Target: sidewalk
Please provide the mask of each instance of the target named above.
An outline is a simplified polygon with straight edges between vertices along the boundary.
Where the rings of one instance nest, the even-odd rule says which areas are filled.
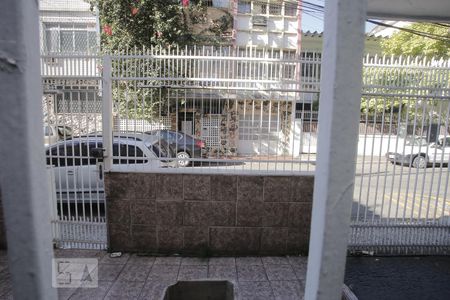
[[[229,257],[207,258],[157,257],[140,256],[126,254],[118,258],[112,258],[104,251],[78,250],[55,250],[55,257],[68,258],[99,258],[99,288],[68,288],[58,289],[59,299],[119,299],[123,300],[130,299],[162,299],[165,288],[179,280],[228,280],[234,283],[236,299],[271,299],[296,300],[303,299],[303,295],[307,261],[307,257]],[[13,299],[10,278],[7,268],[5,252],[0,252],[0,299]]]

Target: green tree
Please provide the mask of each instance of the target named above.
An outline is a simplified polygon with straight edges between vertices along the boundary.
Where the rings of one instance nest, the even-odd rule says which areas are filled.
[[[99,14],[101,26],[101,43],[103,51],[112,51],[125,48],[137,48],[141,49],[145,47],[158,46],[182,46],[195,44],[197,37],[193,32],[193,26],[204,21],[206,17],[206,7],[202,1],[187,1],[184,6],[180,0],[90,0],[92,8],[97,7]]]
[[[450,27],[443,25],[424,23],[416,23],[404,28],[406,29],[421,32],[429,36],[418,35],[412,32],[401,30],[395,33],[389,38],[381,42],[381,45],[384,53],[388,54],[399,55],[424,56],[429,57],[450,58]]]
[[[362,119],[366,118],[371,119],[375,117],[380,118],[383,116],[385,122],[394,121],[394,125],[399,119],[404,122],[407,120],[410,124],[415,122],[418,128],[434,123],[445,124],[445,120],[449,118],[449,113],[450,105],[449,101],[442,97],[446,95],[446,90],[450,84],[448,74],[447,68],[431,68],[427,67],[419,68],[379,66],[365,66],[363,69],[363,82],[364,88],[363,92],[367,94],[362,97],[361,105]]]

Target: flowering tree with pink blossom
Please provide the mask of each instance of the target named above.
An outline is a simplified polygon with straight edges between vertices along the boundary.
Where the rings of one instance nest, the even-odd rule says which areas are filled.
[[[100,16],[102,49],[107,52],[125,48],[136,48],[141,49],[145,47],[156,46],[182,46],[195,44],[198,37],[193,32],[192,27],[199,23],[204,22],[206,15],[206,6],[201,0],[197,1],[181,0],[90,0],[92,8],[97,7]]]

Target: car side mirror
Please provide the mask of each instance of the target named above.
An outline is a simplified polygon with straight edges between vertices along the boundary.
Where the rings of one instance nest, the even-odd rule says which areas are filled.
[[[90,156],[97,159],[103,159],[104,157],[104,153],[105,149],[101,148],[92,148],[90,151]]]

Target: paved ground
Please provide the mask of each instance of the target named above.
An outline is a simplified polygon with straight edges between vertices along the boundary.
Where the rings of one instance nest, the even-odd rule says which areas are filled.
[[[59,250],[55,252],[55,257],[90,257],[99,259],[99,288],[82,288],[76,289],[68,288],[58,289],[59,299],[90,299],[116,299],[120,300],[135,299],[162,299],[164,289],[178,280],[228,280],[234,283],[237,299],[263,299],[296,300],[303,299],[303,294],[306,271],[307,257],[238,257],[201,259],[197,258],[165,257],[143,257],[126,254],[119,258],[111,258],[103,251],[81,250]],[[6,263],[6,252],[0,253],[0,299],[12,299],[11,284]]]
[[[442,257],[349,257],[347,260],[346,275],[345,282],[360,300],[420,300],[424,299],[431,300],[446,300],[450,299],[450,256]]]

